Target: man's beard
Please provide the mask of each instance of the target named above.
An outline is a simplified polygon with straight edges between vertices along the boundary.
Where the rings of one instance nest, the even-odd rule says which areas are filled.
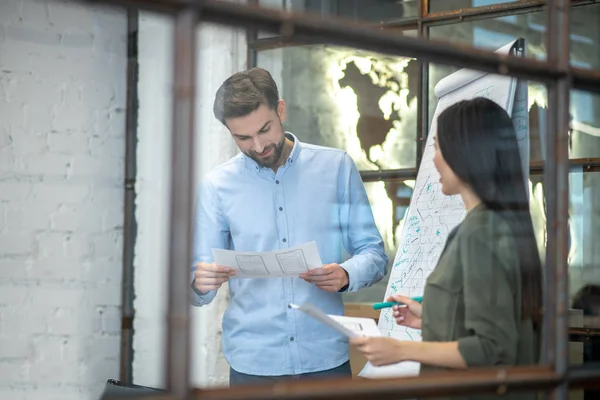
[[[249,154],[245,154],[248,156],[261,166],[267,168],[271,168],[279,161],[284,149],[285,142],[286,136],[285,138],[285,134],[282,139],[279,143],[271,145],[266,149],[264,149],[263,153],[273,149],[272,154],[267,158],[261,158],[256,152],[252,152]]]

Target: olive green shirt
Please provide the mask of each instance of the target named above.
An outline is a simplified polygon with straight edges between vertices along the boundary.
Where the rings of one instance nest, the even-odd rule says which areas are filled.
[[[457,341],[459,351],[469,368],[478,367],[529,365],[537,364],[539,355],[539,334],[533,329],[531,320],[523,321],[521,317],[521,278],[514,236],[508,224],[496,213],[480,204],[469,212],[462,223],[452,231],[435,269],[428,277],[424,291],[422,329],[422,341],[445,342]],[[535,399],[536,395],[527,393],[514,393],[509,399]],[[442,369],[437,367],[421,365],[421,374]],[[505,398],[473,395],[468,399]]]

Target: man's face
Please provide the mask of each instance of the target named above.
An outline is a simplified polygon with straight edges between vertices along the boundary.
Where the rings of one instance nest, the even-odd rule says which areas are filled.
[[[282,154],[285,141],[285,133],[283,127],[283,123],[285,119],[285,103],[281,99],[278,104],[277,110],[272,110],[267,105],[262,105],[257,109],[246,116],[234,118],[229,118],[224,121],[236,143],[242,152],[263,167],[271,168],[279,163]]]

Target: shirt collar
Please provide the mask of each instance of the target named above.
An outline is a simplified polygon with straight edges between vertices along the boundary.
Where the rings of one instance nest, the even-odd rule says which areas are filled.
[[[293,141],[293,147],[288,158],[281,168],[291,164],[295,163],[300,153],[302,146],[301,142],[298,139],[292,132],[285,131],[285,136],[289,139]],[[261,169],[265,169],[265,167],[260,166],[256,161],[242,153],[246,161],[246,166],[253,170],[260,171]]]

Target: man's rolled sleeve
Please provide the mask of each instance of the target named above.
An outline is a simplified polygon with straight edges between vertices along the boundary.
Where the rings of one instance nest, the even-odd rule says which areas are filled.
[[[229,242],[229,229],[222,211],[216,191],[211,184],[209,179],[205,179],[200,186],[198,192],[197,199],[195,223],[194,222],[193,262],[191,268],[191,281],[193,285],[197,262],[213,263],[213,260],[211,248],[227,249]],[[192,305],[196,306],[202,306],[211,303],[216,295],[217,290],[212,290],[205,294],[201,293],[193,286]]]

